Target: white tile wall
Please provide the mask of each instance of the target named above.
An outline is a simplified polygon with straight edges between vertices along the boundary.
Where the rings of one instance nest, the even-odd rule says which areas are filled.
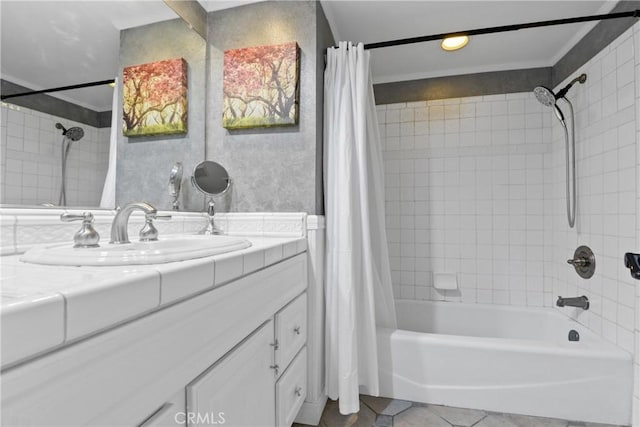
[[[576,110],[578,201],[576,228],[568,228],[565,209],[565,151],[563,130],[549,109],[543,108],[527,93],[384,105],[377,107],[385,160],[387,225],[395,298],[425,299],[553,307],[557,295],[590,297],[591,310],[559,309],[601,336],[635,355],[634,426],[640,426],[640,282],[632,280],[621,258],[626,251],[640,252],[640,55],[640,24],[635,25],[563,82],[584,72],[589,76],[585,85],[577,84],[568,95]],[[580,279],[566,262],[577,246],[585,244],[593,248],[597,261],[596,275],[588,280]],[[433,272],[456,273],[459,290],[440,292],[432,287]],[[570,109],[560,101],[561,106],[568,117]]]
[[[545,271],[547,282],[551,281],[554,295],[572,296],[587,295],[591,303],[590,309],[586,311],[565,308],[561,310],[608,340],[633,353],[637,280],[633,280],[624,266],[623,257],[624,252],[639,250],[637,236],[636,119],[634,96],[635,90],[633,29],[630,29],[573,74],[570,78],[583,72],[588,76],[585,84],[574,86],[569,94],[576,113],[576,147],[578,186],[578,203],[575,229],[568,229],[565,210],[565,165],[564,134],[558,122],[553,122],[553,150],[546,155],[545,164],[550,173],[545,174],[547,187],[545,213],[546,226],[545,231],[548,243]],[[596,254],[596,273],[590,280],[581,279],[564,261],[572,256],[576,247],[587,244]],[[567,84],[569,79],[558,86]],[[560,105],[567,111],[564,103]]]
[[[15,105],[2,103],[1,108],[0,135],[2,148],[0,182],[0,203],[35,205],[45,203],[58,204],[61,178],[61,148],[62,140],[61,131],[55,128],[55,123],[60,122],[67,128],[77,126],[82,127],[86,135],[79,141],[73,143],[68,156],[67,181],[67,206],[98,206],[100,199],[108,162],[109,138],[110,128],[97,128]]]
[[[387,224],[395,297],[423,299],[541,306],[551,298],[550,289],[543,289],[543,242],[544,154],[550,149],[551,131],[549,115],[529,92],[515,94],[395,104],[378,107],[380,127],[384,142]],[[458,291],[441,291],[433,288],[432,274],[441,272],[456,273],[459,286]]]

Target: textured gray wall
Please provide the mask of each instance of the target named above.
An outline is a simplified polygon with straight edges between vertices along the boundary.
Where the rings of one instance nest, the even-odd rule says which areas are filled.
[[[317,75],[316,96],[317,98],[316,103],[317,107],[316,114],[317,131],[316,138],[316,214],[320,215],[324,215],[324,194],[323,190],[324,186],[323,177],[323,126],[324,122],[323,118],[324,114],[324,81],[325,57],[327,48],[336,44],[335,40],[328,22],[320,3],[317,3],[317,51],[316,71]]]
[[[204,159],[205,147],[205,87],[206,43],[198,34],[188,28],[187,24],[180,19],[123,30],[120,37],[120,58],[119,71],[121,80],[123,67],[179,57],[184,58],[188,64],[188,133],[184,136],[168,136],[127,138],[122,135],[122,89],[120,85],[118,123],[118,152],[116,198],[116,204],[121,205],[135,201],[146,201],[161,209],[171,209],[171,199],[168,190],[168,181],[171,168],[176,161],[181,161],[184,166],[184,175],[180,203],[182,210],[203,210],[203,196],[195,191],[188,180],[195,165]]]
[[[510,93],[514,93],[531,91],[534,87],[542,85],[551,87],[551,67],[520,70],[510,70],[441,77],[379,84],[374,85],[374,90],[376,105],[427,100]]]
[[[232,190],[223,202],[221,209],[232,211],[301,211],[311,213],[323,213],[322,196],[322,71],[324,67],[323,50],[333,42],[326,20],[317,1],[282,1],[261,3],[210,13],[208,21],[208,42],[207,133],[206,158],[220,163],[227,169],[233,181]],[[255,46],[285,43],[296,40],[301,50],[300,100],[299,125],[290,127],[227,131],[222,126],[222,95],[223,55],[225,50]]]

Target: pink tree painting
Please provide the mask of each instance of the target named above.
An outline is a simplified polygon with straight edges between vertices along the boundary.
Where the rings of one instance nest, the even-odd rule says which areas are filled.
[[[223,101],[223,127],[230,129],[294,125],[298,123],[299,85],[299,72],[300,62],[299,47],[295,41],[286,44],[229,50],[224,52]]]
[[[187,132],[187,64],[185,60],[180,58],[127,67],[123,71],[123,134],[130,137],[141,136],[178,134]]]

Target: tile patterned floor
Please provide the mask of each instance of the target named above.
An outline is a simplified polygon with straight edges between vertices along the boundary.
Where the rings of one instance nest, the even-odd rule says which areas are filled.
[[[360,413],[344,416],[339,413],[337,401],[328,401],[318,427],[620,427],[601,424],[573,422],[565,420],[509,414],[505,414],[486,411],[425,404],[406,401],[360,395]],[[293,427],[306,427],[300,424],[294,424]]]

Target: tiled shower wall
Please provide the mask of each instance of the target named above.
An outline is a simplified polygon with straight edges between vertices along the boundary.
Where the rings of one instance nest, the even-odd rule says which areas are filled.
[[[565,165],[564,134],[560,125],[554,120],[552,151],[545,156],[546,177],[545,210],[545,283],[551,281],[554,295],[570,296],[587,295],[591,303],[589,311],[565,308],[561,310],[603,337],[630,352],[634,351],[634,337],[636,290],[640,282],[632,279],[623,262],[624,252],[636,252],[640,250],[636,234],[637,162],[635,85],[635,65],[639,58],[634,57],[633,27],[574,73],[573,77],[583,72],[587,74],[587,83],[575,85],[570,94],[576,114],[576,145],[578,200],[575,229],[568,228],[565,210]],[[563,261],[573,257],[574,250],[581,245],[588,245],[596,256],[596,273],[591,279],[582,279]],[[565,112],[569,111],[565,103],[559,103]],[[570,81],[565,81],[559,87],[566,85]]]
[[[395,296],[401,298],[543,306],[551,302],[551,287],[545,289],[542,275],[544,246],[544,153],[548,151],[551,138],[551,116],[529,93],[511,94],[378,106],[379,123],[383,140],[386,178],[386,204],[387,226]],[[433,288],[433,273],[455,273],[460,289],[453,291],[441,291]]]
[[[387,226],[395,297],[403,298],[553,307],[557,296],[588,295],[592,307],[587,311],[571,308],[559,309],[602,337],[635,355],[634,425],[640,425],[640,282],[632,280],[622,261],[624,252],[640,252],[640,119],[640,24],[636,24],[572,75],[571,79],[584,71],[588,76],[585,85],[576,84],[568,96],[575,106],[578,198],[576,228],[568,228],[565,209],[565,154],[563,129],[550,110],[539,105],[530,93],[454,99],[377,106],[385,159]],[[596,274],[589,280],[580,279],[566,262],[578,245],[590,245],[596,256]],[[433,272],[456,273],[459,290],[442,292],[433,288]],[[560,100],[559,104],[568,117],[569,107]]]
[[[108,163],[110,128],[97,128],[11,104],[2,103],[1,109],[2,115],[0,123],[1,139],[0,203],[30,205],[46,203],[58,204],[61,178],[61,156],[62,138],[61,131],[55,128],[55,123],[59,122],[67,128],[79,125],[85,133],[82,139],[72,144],[67,161],[67,206],[95,206],[99,205]]]
[[[569,315],[609,341],[634,354],[634,426],[640,426],[640,282],[631,278],[623,263],[624,252],[640,252],[640,151],[638,147],[640,124],[638,117],[640,102],[640,24],[636,24],[573,74],[585,72],[588,76],[585,84],[573,87],[571,96],[576,112],[576,146],[578,185],[578,205],[575,229],[568,229],[564,206],[565,166],[562,129],[554,120],[553,127],[553,150],[545,156],[546,181],[545,204],[545,283],[551,281],[554,295],[588,295],[591,305],[588,311],[564,308],[560,310]],[[583,280],[561,262],[571,256],[578,245],[589,245],[596,255],[596,271],[594,277]]]

